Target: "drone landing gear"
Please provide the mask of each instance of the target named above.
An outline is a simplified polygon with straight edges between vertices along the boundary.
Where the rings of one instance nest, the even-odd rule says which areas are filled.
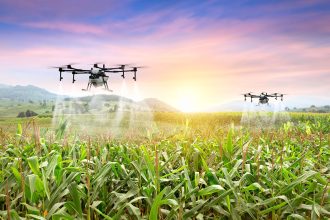
[[[113,92],[113,90],[110,90],[106,81],[104,81],[104,85],[105,89],[106,90],[110,92]]]
[[[89,82],[86,89],[82,89],[82,91],[90,91],[92,84],[90,83]]]

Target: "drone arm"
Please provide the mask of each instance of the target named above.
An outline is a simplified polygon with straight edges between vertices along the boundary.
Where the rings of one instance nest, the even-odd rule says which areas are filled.
[[[251,95],[246,95],[243,97],[247,98],[245,97],[250,97],[251,99],[256,98],[260,98],[260,96],[254,95],[253,95],[249,94]]]
[[[98,68],[104,70],[102,71],[107,71],[120,70],[121,73],[122,68],[120,67],[116,67],[106,68],[96,67]]]
[[[73,78],[72,82],[73,84],[76,80],[75,79],[75,74],[77,73],[73,72],[72,73]]]
[[[120,70],[112,70],[106,69],[108,70],[103,70],[104,72],[113,73],[121,73],[124,71]]]
[[[279,95],[273,94],[269,94],[265,96],[270,97],[276,97],[274,98],[279,97]]]

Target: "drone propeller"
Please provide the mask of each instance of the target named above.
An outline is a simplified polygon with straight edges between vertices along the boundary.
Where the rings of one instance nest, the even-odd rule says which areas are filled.
[[[144,68],[148,68],[148,66],[132,66],[132,68],[138,68],[136,69]]]
[[[56,68],[55,69],[63,68],[63,66],[50,66],[47,68],[52,69]]]
[[[75,65],[79,63],[69,63],[67,64],[62,66],[62,68],[65,68],[72,69],[72,65]]]
[[[104,62],[97,62],[93,64],[90,64],[94,66],[92,67],[99,68],[101,67],[97,65],[101,64],[102,64],[102,65],[101,69],[102,67],[104,70],[105,66]]]
[[[122,69],[126,69],[124,68],[130,66],[133,64],[118,64],[115,66],[117,66]]]
[[[241,94],[242,95],[247,96],[252,95],[252,92],[247,93]]]

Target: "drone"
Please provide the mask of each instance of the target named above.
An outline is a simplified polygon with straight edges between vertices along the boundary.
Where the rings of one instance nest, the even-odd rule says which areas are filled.
[[[251,94],[251,92],[248,93],[244,94],[243,94],[246,102],[246,98],[249,97],[251,98],[251,103],[253,100],[253,98],[258,98],[259,100],[258,106],[260,104],[265,104],[269,105],[268,100],[269,102],[269,97],[274,97],[276,101],[278,99],[276,98],[281,98],[281,101],[283,101],[283,96],[286,94],[276,93],[270,94],[263,92],[259,95],[255,95]]]
[[[132,67],[128,64],[123,64],[112,67],[108,67],[104,64],[99,63],[95,63],[91,69],[82,69],[73,67],[74,64],[70,64],[56,67],[51,67],[53,68],[57,68],[60,74],[60,81],[62,81],[63,80],[62,73],[67,72],[71,72],[72,74],[72,83],[75,83],[76,79],[75,80],[75,75],[77,75],[84,74],[89,75],[89,80],[86,89],[81,89],[84,91],[90,91],[92,86],[97,87],[99,87],[104,86],[105,90],[109,91],[113,91],[108,88],[108,81],[109,77],[106,73],[121,73],[121,76],[124,80],[125,76],[125,73],[133,73],[133,80],[136,81],[137,79],[137,70],[140,68],[144,68],[142,67],[135,67],[137,66]]]

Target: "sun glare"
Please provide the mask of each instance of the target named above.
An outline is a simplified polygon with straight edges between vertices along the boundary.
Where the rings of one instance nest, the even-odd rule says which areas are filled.
[[[196,94],[194,94],[193,90],[188,89],[184,89],[179,93],[181,94],[178,99],[178,103],[177,105],[179,109],[180,110],[184,112],[195,112],[199,110],[197,99],[198,98]]]

